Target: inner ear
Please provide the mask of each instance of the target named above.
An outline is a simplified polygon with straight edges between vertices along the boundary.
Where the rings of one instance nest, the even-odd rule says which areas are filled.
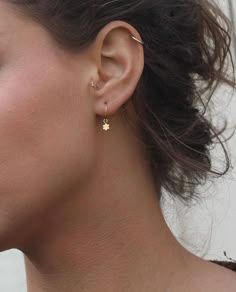
[[[109,57],[108,56],[109,49],[104,48],[102,52],[101,59],[101,65],[104,71],[106,71],[109,75],[111,77],[116,78],[120,76],[121,76],[124,71],[124,66],[115,58],[113,56]]]
[[[121,27],[117,27],[119,28],[114,28],[107,33],[104,39],[101,50],[101,69],[107,73],[111,77],[119,78],[124,73],[127,68],[127,66],[131,60],[132,56],[131,55],[132,53],[130,45],[130,40],[128,40],[129,34],[127,30]]]

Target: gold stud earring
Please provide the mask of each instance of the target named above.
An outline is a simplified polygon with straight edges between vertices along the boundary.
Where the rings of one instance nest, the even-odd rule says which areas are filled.
[[[91,85],[94,89],[95,87],[94,80],[92,78],[91,83]]]
[[[103,121],[104,122],[103,126],[103,130],[106,131],[110,129],[110,124],[109,126],[108,120],[106,114],[107,116],[107,109],[108,107],[106,102],[105,107],[105,117]]]

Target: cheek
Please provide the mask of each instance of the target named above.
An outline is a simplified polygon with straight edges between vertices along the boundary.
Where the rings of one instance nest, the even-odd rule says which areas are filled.
[[[68,75],[59,68],[50,69],[49,64],[43,68],[34,64],[34,66],[25,66],[11,72],[6,70],[0,77],[0,135],[1,139],[0,148],[0,208],[3,193],[8,194],[12,201],[12,196],[24,204],[35,201],[40,205],[47,204],[49,199],[55,201],[54,195],[67,194],[72,187],[78,187],[79,182],[85,179],[92,164],[93,125],[89,106],[84,98],[80,96],[79,89],[73,87]]]

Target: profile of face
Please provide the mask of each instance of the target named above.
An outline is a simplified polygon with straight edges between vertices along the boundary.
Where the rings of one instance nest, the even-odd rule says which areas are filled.
[[[93,118],[87,93],[82,90],[88,87],[88,81],[83,79],[83,71],[86,66],[86,59],[79,55],[75,66],[67,52],[61,50],[54,44],[46,31],[38,24],[17,14],[1,1],[0,6],[0,56],[1,61],[0,82],[0,134],[1,138],[0,155],[0,251],[11,247],[12,242],[20,245],[19,231],[23,240],[25,227],[31,228],[29,224],[36,225],[36,220],[42,216],[44,211],[47,207],[52,206],[64,191],[73,188],[78,181],[82,180],[90,166],[93,142],[91,133],[93,129]]]
[[[4,1],[0,1],[0,135],[1,139],[0,150],[0,250],[22,246],[31,230],[38,226],[47,209],[55,209],[59,201],[68,200],[69,194],[88,178],[92,170],[97,148],[95,144],[96,130],[96,117],[103,118],[104,110],[104,101],[109,97],[108,93],[95,103],[92,94],[94,90],[90,84],[91,78],[97,74],[96,66],[92,66],[88,51],[76,54],[57,46],[49,33],[43,26],[22,14]],[[132,93],[140,77],[143,67],[141,60],[135,66],[131,66],[137,57],[134,53],[132,58],[129,50],[122,46],[118,47],[125,49],[116,54],[121,63],[114,67],[114,62],[104,62],[104,66],[116,76],[123,74],[126,79],[132,75],[132,79],[124,90],[118,86],[113,88],[118,92],[122,92],[114,103],[113,112],[121,106]],[[110,55],[108,42],[104,54]],[[120,31],[123,35],[118,41],[128,34]],[[135,43],[132,48],[138,47]],[[141,57],[141,48],[138,49]]]

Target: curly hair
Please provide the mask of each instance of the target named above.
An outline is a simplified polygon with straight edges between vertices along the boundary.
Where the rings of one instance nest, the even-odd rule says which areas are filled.
[[[145,66],[136,90],[129,100],[133,105],[140,130],[140,137],[144,144],[149,157],[154,180],[156,184],[185,202],[197,195],[196,187],[204,183],[210,174],[221,176],[228,172],[230,165],[230,160],[221,135],[227,127],[227,121],[222,129],[216,128],[210,117],[206,116],[209,103],[217,87],[223,82],[235,88],[234,72],[229,76],[229,67],[234,70],[232,55],[230,49],[232,28],[229,20],[216,3],[210,0],[80,0],[9,0],[21,11],[42,24],[51,34],[56,43],[66,49],[79,52],[88,47],[93,41],[101,28],[110,22],[116,20],[126,21],[138,30],[145,44],[144,49]],[[224,150],[226,161],[226,169],[222,172],[213,169],[210,147],[219,142]]]

